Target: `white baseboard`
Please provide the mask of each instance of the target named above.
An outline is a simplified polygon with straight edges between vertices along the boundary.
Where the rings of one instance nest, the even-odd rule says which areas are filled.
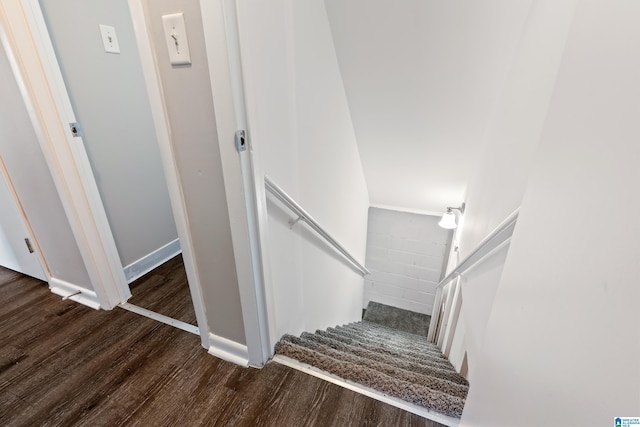
[[[209,338],[210,346],[208,352],[212,355],[232,363],[245,367],[249,366],[249,356],[247,346],[225,338],[216,335],[212,333],[209,333]]]
[[[181,253],[181,249],[179,239],[175,239],[158,249],[130,264],[124,268],[124,273],[128,283],[132,282],[180,253]]]
[[[381,392],[362,385],[339,377],[335,375],[282,355],[275,355],[272,359],[272,361],[300,371],[321,379],[380,401],[444,425],[450,427],[458,427],[460,420],[452,417],[435,412],[423,407],[407,402],[395,397],[387,395]]]
[[[63,299],[69,299],[87,306],[94,309],[99,309],[101,308],[99,300],[96,293],[94,291],[86,289],[60,279],[54,278],[49,279],[49,287],[52,293],[63,297]]]
[[[198,327],[164,315],[152,311],[129,303],[122,303],[118,306],[124,309],[165,324],[175,327],[182,330],[199,336],[200,334]]]

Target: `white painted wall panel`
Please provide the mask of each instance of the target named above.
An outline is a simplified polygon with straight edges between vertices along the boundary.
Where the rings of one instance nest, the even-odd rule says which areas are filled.
[[[640,209],[640,201],[634,197],[640,177],[638,166],[640,130],[637,118],[640,114],[640,55],[638,51],[640,4],[630,1],[582,1],[577,6],[540,142],[524,197],[518,222],[485,334],[485,343],[471,387],[461,425],[469,426],[612,425],[614,417],[640,414],[640,332],[638,318],[640,267],[637,261],[640,256],[640,224],[627,214]],[[625,205],[623,213],[624,225],[611,224],[611,208]],[[565,220],[558,221],[558,211],[550,207],[564,207]]]
[[[480,2],[427,0],[325,0],[363,163],[364,170],[373,204],[443,213],[446,206],[459,206],[483,148],[483,137],[506,78],[531,6],[532,0],[484,0]]]
[[[465,257],[493,230],[520,205],[530,170],[533,157],[539,142],[562,55],[575,1],[557,2],[542,1],[533,3],[508,74],[500,90],[500,94],[484,136],[485,148],[477,160],[477,171],[469,181],[466,196],[466,210],[460,240],[460,260]]]
[[[369,300],[409,310],[431,315],[435,296],[435,289],[442,276],[452,232],[441,228],[437,224],[440,217],[375,208],[370,208],[369,213],[366,266],[371,270],[372,274],[366,278],[365,294],[362,307],[366,308]]]
[[[463,297],[460,323],[464,323],[465,331],[466,350],[468,353],[469,378],[473,378],[483,346],[485,332],[489,318],[508,252],[509,246],[506,246],[499,251],[484,259],[461,277],[460,281]]]
[[[282,0],[267,3],[253,0],[239,1],[239,25],[248,113],[252,142],[265,172],[294,198],[339,241],[361,261],[365,258],[367,211],[369,201],[352,124],[323,1],[297,2]],[[272,304],[272,340],[278,340],[283,333],[298,333],[356,320],[360,315],[364,279],[354,271],[322,240],[299,224],[290,229],[288,222],[292,214],[269,199],[269,251],[268,258],[272,287],[268,290]]]

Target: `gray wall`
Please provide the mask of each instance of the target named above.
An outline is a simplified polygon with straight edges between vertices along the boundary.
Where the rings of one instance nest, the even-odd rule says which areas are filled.
[[[177,234],[169,200],[131,20],[126,0],[98,0],[89,2],[78,0],[40,0],[41,5],[76,116],[83,129],[86,148],[123,267],[127,266],[177,238]],[[99,23],[115,27],[122,54],[104,53],[99,30]]]
[[[184,196],[184,202],[194,247],[196,267],[201,281],[204,303],[211,332],[215,334],[242,344],[246,343],[226,198],[210,82],[199,4],[198,0],[146,0],[145,7],[165,99],[165,103],[172,134],[174,152]],[[179,12],[184,13],[193,65],[172,67],[169,62],[162,24],[161,15]]]
[[[364,307],[372,301],[430,315],[432,311],[436,287],[442,276],[452,232],[437,226],[440,217],[375,208],[369,208],[366,266],[373,273],[365,279]]]
[[[16,191],[37,239],[52,276],[90,290],[92,286],[63,207],[38,142],[16,81],[13,75],[3,47],[0,44],[0,122],[0,154],[4,161]]]

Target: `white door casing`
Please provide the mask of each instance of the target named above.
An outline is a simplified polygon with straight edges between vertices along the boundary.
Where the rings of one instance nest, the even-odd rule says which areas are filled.
[[[73,137],[69,124],[76,121],[45,23],[37,0],[3,0],[0,4],[0,39],[6,51],[48,166],[87,270],[99,308],[110,309],[127,300],[131,295],[122,268],[114,241],[81,137]],[[82,302],[82,297],[74,299]]]

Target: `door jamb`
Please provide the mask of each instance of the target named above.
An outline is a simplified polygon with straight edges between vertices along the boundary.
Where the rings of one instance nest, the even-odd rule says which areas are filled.
[[[257,148],[251,140],[251,127],[247,120],[236,0],[200,0],[200,4],[210,76],[223,168],[234,250],[249,359],[252,366],[262,366],[273,354],[274,346],[272,325],[273,315],[267,257],[266,214],[266,202],[263,172]],[[234,143],[236,130],[246,130],[248,149],[238,152]]]
[[[4,46],[27,108],[39,142],[63,206],[101,308],[110,309],[127,300],[131,295],[122,267],[114,240],[81,137],[74,137],[68,124],[76,121],[38,0],[3,0],[0,4],[0,40]]]

